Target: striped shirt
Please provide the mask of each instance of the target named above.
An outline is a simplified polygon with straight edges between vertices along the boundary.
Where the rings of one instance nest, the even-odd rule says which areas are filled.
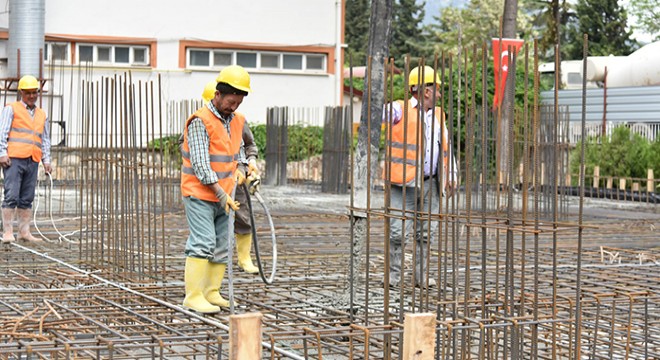
[[[5,107],[0,115],[0,157],[7,156],[8,138],[14,116],[13,108],[9,105],[5,106]],[[50,147],[51,149],[50,129],[48,116],[46,116],[42,141],[42,163],[46,164],[50,164],[51,160]],[[31,109],[22,101],[21,102],[26,108],[31,117],[34,118],[36,106]]]
[[[203,121],[199,118],[194,118],[188,126],[188,144],[190,152],[190,159],[193,170],[196,176],[202,184],[207,185],[219,182],[216,173],[211,169],[209,152],[210,140],[209,136]],[[220,120],[230,136],[230,123],[233,118],[233,113],[226,119],[218,112],[211,102],[206,105],[216,117]]]

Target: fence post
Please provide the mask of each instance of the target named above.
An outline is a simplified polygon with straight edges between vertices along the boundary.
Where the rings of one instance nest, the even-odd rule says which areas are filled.
[[[231,315],[229,319],[230,323],[229,350],[229,360],[258,360],[262,359],[262,319],[263,315],[260,312],[235,315]]]
[[[600,170],[599,166],[595,166],[594,168],[593,179],[593,187],[597,189],[599,188],[599,184]]]
[[[430,360],[434,359],[435,353],[436,332],[435,331],[436,315],[433,313],[407,313],[405,316],[404,327],[403,360]]]
[[[654,176],[653,169],[648,169],[647,172],[647,192],[655,192],[654,180]]]

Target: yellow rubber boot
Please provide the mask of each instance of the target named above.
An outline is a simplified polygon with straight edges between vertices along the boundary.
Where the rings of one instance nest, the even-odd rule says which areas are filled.
[[[186,259],[184,280],[185,282],[185,293],[186,295],[183,302],[183,306],[195,311],[202,313],[215,313],[220,311],[219,307],[212,304],[204,297],[204,289],[208,281],[208,276],[210,264],[208,260],[199,258],[187,257]]]
[[[224,278],[226,268],[226,264],[222,264],[212,263],[209,262],[207,281],[204,291],[204,295],[207,301],[211,304],[226,308],[230,306],[229,301],[223,298],[220,293],[221,284]]]
[[[251,258],[250,253],[252,242],[252,234],[235,234],[237,251],[238,263],[239,267],[244,271],[251,274],[258,273],[259,269],[253,265]]]

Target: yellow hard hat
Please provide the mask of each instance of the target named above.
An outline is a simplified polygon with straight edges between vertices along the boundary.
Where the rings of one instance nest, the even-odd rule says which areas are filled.
[[[423,68],[419,66],[410,71],[409,78],[409,86],[415,86],[432,83],[441,84],[439,75],[432,67],[428,66],[424,66]],[[420,76],[423,76],[423,81],[420,81]]]
[[[32,89],[39,89],[40,87],[38,80],[33,76],[29,75],[24,75],[26,76],[21,77],[18,83],[18,88],[19,90]]]
[[[217,84],[215,81],[211,81],[206,84],[203,91],[202,96],[202,97],[204,104],[206,104],[211,100],[214,98]]]
[[[230,65],[222,70],[216,78],[216,82],[221,83],[219,82],[225,83],[236,89],[250,93],[249,92],[251,91],[250,86],[250,77],[248,73],[242,66],[236,65]]]

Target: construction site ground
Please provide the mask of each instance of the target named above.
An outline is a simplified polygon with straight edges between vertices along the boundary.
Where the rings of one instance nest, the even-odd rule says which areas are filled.
[[[229,308],[212,315],[201,315],[180,307],[184,294],[184,248],[189,230],[183,211],[154,215],[165,217],[167,248],[158,248],[164,265],[158,276],[137,273],[114,266],[91,265],[85,258],[97,252],[111,252],[120,250],[112,247],[92,249],[82,246],[73,236],[58,239],[57,231],[66,234],[80,228],[78,218],[37,219],[39,230],[51,240],[38,244],[17,242],[0,246],[0,359],[38,358],[117,359],[181,359],[222,358],[227,355]],[[273,284],[267,286],[259,276],[245,274],[234,267],[232,277],[233,296],[237,303],[235,313],[259,312],[263,314],[264,358],[325,359],[398,358],[398,347],[385,354],[387,335],[370,337],[369,332],[398,334],[401,330],[397,325],[384,327],[384,220],[375,215],[370,219],[368,265],[359,276],[369,280],[353,284],[358,288],[354,307],[347,306],[347,281],[350,262],[351,224],[349,216],[350,195],[323,194],[314,186],[263,186],[261,192],[272,215],[277,237],[277,271]],[[594,346],[611,346],[612,353],[624,348],[628,359],[658,358],[660,349],[660,212],[657,205],[585,199],[580,276],[585,299],[593,295],[597,298],[608,293],[623,293],[639,298],[646,310],[646,315],[633,311],[609,312],[607,316],[623,323],[637,323],[637,328],[622,337],[623,328],[592,333],[585,325],[584,337],[599,337]],[[552,276],[558,279],[556,296],[575,296],[576,231],[556,236],[540,236],[538,254],[528,242],[516,241],[515,256],[528,264],[526,277],[527,286],[523,292],[532,297],[532,279],[539,276],[538,297],[545,300],[552,298]],[[389,320],[402,319],[402,313],[444,308],[438,298],[461,299],[465,292],[464,280],[426,292],[412,287],[388,292]],[[261,253],[268,270],[273,256],[269,235],[262,211],[257,208]],[[602,315],[589,315],[601,310],[585,301],[583,320],[599,319]],[[497,234],[488,234],[488,252],[505,252],[497,243]],[[579,203],[575,197],[568,205],[572,217],[577,216]],[[530,265],[536,256],[541,264],[537,274],[532,274]],[[437,268],[438,252],[432,252],[431,278]],[[553,347],[547,337],[539,336],[539,347]],[[137,268],[131,264],[142,257],[120,259],[128,264],[125,269]],[[230,287],[227,276],[220,291],[226,298]],[[481,251],[481,239],[475,236],[474,257]],[[382,190],[373,194],[377,207],[382,205]],[[465,257],[459,257],[457,271],[465,270]],[[574,335],[556,341],[560,345]],[[492,294],[506,290],[492,288]],[[594,348],[584,352],[602,353]],[[494,262],[488,266],[504,265]]]

